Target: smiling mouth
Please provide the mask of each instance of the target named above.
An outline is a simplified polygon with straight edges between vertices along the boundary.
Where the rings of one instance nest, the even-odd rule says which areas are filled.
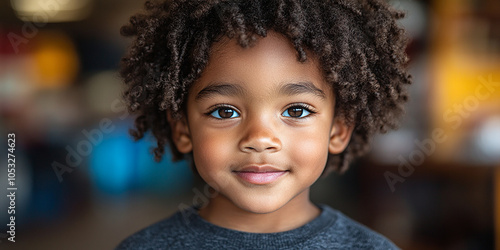
[[[249,183],[258,185],[262,185],[271,183],[275,181],[282,176],[288,173],[290,171],[233,171],[239,178]]]

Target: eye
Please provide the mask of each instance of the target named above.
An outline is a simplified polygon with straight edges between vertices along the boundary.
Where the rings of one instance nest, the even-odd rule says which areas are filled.
[[[240,116],[238,112],[232,108],[228,107],[218,107],[209,113],[209,115],[215,118],[220,119],[227,119],[236,118]]]
[[[286,117],[299,118],[304,118],[308,116],[312,113],[313,113],[311,110],[303,106],[295,105],[297,106],[294,106],[290,107],[283,112],[282,115]]]

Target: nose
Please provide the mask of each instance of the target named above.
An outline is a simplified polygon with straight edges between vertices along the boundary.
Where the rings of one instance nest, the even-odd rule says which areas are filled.
[[[254,120],[248,122],[246,131],[244,132],[244,136],[240,139],[239,146],[240,150],[247,153],[258,152],[267,152],[271,153],[276,152],[281,150],[282,144],[275,131],[270,123],[263,120]]]

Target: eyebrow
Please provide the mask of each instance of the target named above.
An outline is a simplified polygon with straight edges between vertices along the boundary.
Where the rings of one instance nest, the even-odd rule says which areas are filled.
[[[244,96],[246,92],[244,88],[237,84],[226,83],[222,83],[214,83],[202,89],[195,97],[195,101],[200,101],[200,100],[209,98],[214,95],[231,96]],[[279,89],[279,94],[289,96],[303,94],[312,94],[326,100],[326,94],[322,90],[318,88],[311,82],[305,82],[289,83],[282,85]]]
[[[209,98],[214,95],[233,96],[242,96],[245,94],[245,90],[239,85],[227,83],[214,83],[204,88],[196,95],[195,100],[196,101],[198,101],[204,99]]]
[[[279,90],[279,94],[289,95],[308,94],[312,94],[317,96],[323,99],[326,99],[326,94],[322,90],[318,88],[311,82],[299,82],[297,83],[288,83],[282,86]]]

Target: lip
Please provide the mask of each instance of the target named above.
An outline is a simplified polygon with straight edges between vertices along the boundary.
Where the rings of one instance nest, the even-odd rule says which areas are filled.
[[[237,171],[233,171],[239,178],[249,183],[258,185],[262,185],[269,184],[277,180],[288,172],[287,170],[283,170],[279,169],[269,166],[249,166],[241,169]]]

